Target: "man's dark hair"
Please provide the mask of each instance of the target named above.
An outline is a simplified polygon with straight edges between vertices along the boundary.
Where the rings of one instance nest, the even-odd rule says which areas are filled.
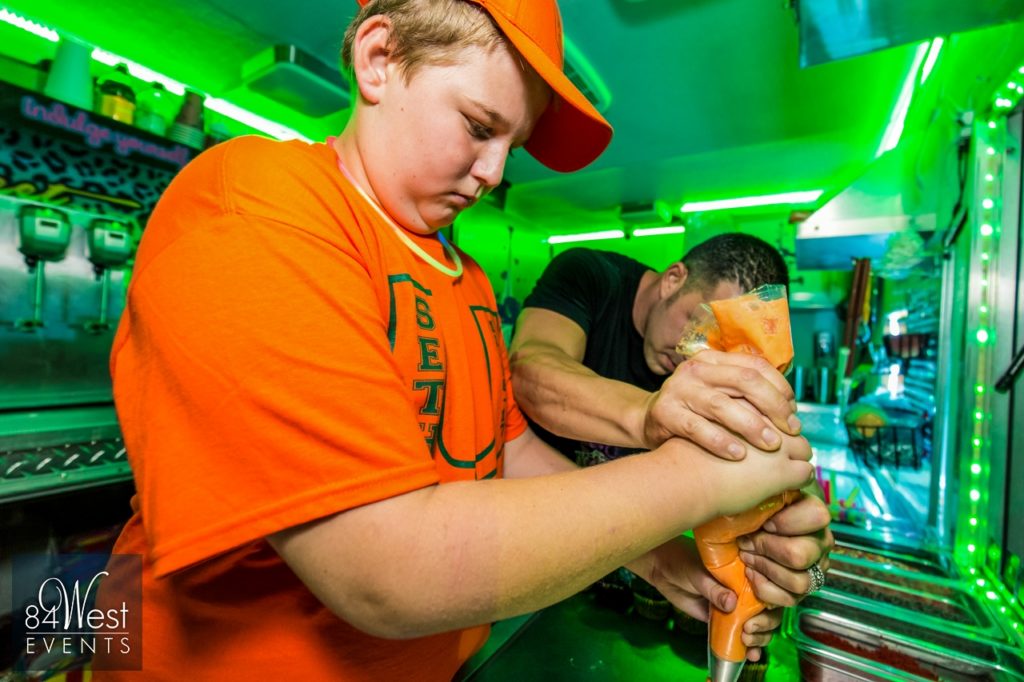
[[[696,288],[709,291],[723,281],[736,281],[745,292],[766,284],[781,284],[789,288],[789,277],[787,265],[778,250],[768,243],[754,236],[737,233],[727,233],[711,238],[688,251],[681,261],[689,271],[684,289],[692,290]]]

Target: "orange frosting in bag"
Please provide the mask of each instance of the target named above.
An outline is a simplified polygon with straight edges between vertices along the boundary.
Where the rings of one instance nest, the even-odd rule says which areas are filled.
[[[791,364],[794,356],[788,305],[784,297],[766,301],[751,293],[737,298],[713,301],[709,304],[719,325],[717,339],[709,333],[708,344],[713,348],[733,352],[743,352],[764,357],[781,372],[785,372]]]
[[[703,562],[714,577],[738,595],[737,607],[729,614],[712,607],[709,634],[710,649],[719,659],[734,662],[745,661],[747,650],[741,639],[743,624],[752,617],[764,610],[765,606],[754,594],[753,587],[747,579],[736,541],[738,537],[757,531],[776,512],[799,497],[799,491],[789,491],[772,497],[746,512],[713,520],[695,529],[694,535]],[[794,356],[788,305],[784,294],[766,301],[755,291],[739,297],[710,302],[715,319],[699,326],[708,348],[733,352],[743,352],[764,357],[783,373],[789,368]]]

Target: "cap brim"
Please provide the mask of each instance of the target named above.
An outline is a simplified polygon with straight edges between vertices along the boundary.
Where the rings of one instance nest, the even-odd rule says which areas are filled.
[[[570,172],[583,168],[595,160],[606,149],[612,138],[613,128],[565,75],[561,66],[555,64],[539,46],[500,12],[488,12],[509,40],[552,90],[552,100],[541,116],[525,146],[526,150],[545,166],[559,172]],[[362,7],[370,0],[357,0]]]
[[[613,130],[610,125],[563,72],[532,39],[505,19],[499,11],[490,15],[523,57],[552,89],[554,97],[537,123],[524,148],[542,164],[556,171],[565,172],[575,171],[590,164],[606,149],[612,138]]]

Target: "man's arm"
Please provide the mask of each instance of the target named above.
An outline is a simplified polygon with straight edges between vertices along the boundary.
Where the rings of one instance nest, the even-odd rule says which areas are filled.
[[[587,342],[587,335],[578,324],[564,315],[543,308],[525,308],[519,316],[510,350],[513,384],[516,401],[524,412],[547,430],[566,437],[620,446],[646,447],[638,442],[638,435],[642,432],[649,393],[630,384],[602,377],[582,364]]]
[[[672,440],[650,453],[617,460],[601,466],[523,479],[456,482],[417,490],[277,533],[267,539],[298,576],[329,609],[356,627],[381,637],[414,637],[492,621],[545,607],[573,594],[605,574],[700,523],[721,514],[737,512],[779,491],[804,485],[814,473],[799,442],[776,453],[752,451],[743,462],[730,462],[706,454],[688,443]],[[506,443],[506,457],[516,461],[517,450],[530,440]]]
[[[569,318],[544,308],[526,308],[520,315],[510,351],[514,392],[521,409],[540,425],[560,436],[620,446],[651,449],[672,436],[683,437],[724,458],[741,459],[747,442],[761,449],[776,449],[781,443],[778,432],[794,435],[800,432],[792,392],[782,375],[764,360],[743,354],[705,351],[676,368],[659,391],[651,393],[623,382],[602,377],[582,364],[588,338],[582,328]],[[760,414],[737,399],[748,401]]]

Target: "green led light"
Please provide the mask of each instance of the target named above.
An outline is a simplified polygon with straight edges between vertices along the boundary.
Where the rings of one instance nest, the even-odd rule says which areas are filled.
[[[995,600],[999,597],[998,596],[995,591],[987,591],[986,594],[987,598],[991,600]]]
[[[1011,89],[1015,89],[1017,88],[1017,84],[1013,81],[1009,81],[1008,83],[1007,81],[1007,87]]]
[[[972,527],[976,527],[978,524],[978,519],[973,517],[969,519],[969,523]]]
[[[967,544],[967,549],[969,553],[973,553],[977,550],[974,544]]]
[[[987,237],[992,235],[994,230],[991,224],[986,223],[981,225],[980,232],[983,236]],[[991,200],[985,200],[990,203],[991,203]],[[992,206],[988,206],[989,209]]]
[[[977,463],[973,463],[971,466],[971,472],[976,475],[981,473],[981,465]]]
[[[988,286],[989,282],[988,283],[987,277],[986,279],[982,279],[980,282],[980,284],[983,288]]]
[[[990,257],[989,254],[985,253],[982,253],[981,256],[981,260],[984,261],[988,261]]]
[[[993,147],[989,147],[986,149],[986,153],[990,156],[995,154],[995,150]]]
[[[995,129],[996,127],[996,123],[993,121],[989,121],[988,123],[988,127],[991,129]]]
[[[970,499],[973,501],[978,501],[980,498],[980,491],[976,489],[972,489],[970,492]]]
[[[985,388],[982,384],[977,384],[975,388],[976,393],[981,394],[985,393]]]
[[[977,572],[976,569],[977,568],[971,567],[969,568],[969,572],[972,576],[973,575]]]
[[[985,198],[982,202],[982,204],[983,208],[988,209],[992,209],[994,206],[994,201],[990,198]]]
[[[984,417],[983,413],[980,411],[975,411],[974,416],[975,420],[978,421],[982,421]]]
[[[1005,606],[1001,606],[1000,608],[1000,612],[1002,613],[1006,613],[1006,608]]]
[[[980,306],[979,310],[982,314],[986,314],[990,311],[989,310],[987,305],[984,305]]]
[[[985,175],[985,179],[987,182],[991,182],[995,179],[994,178],[993,174],[990,173]]]
[[[986,583],[985,579],[981,578],[976,579],[976,583],[979,587],[983,587],[987,584]]]
[[[989,338],[989,334],[986,329],[982,328],[977,331],[976,336],[979,343],[984,344],[988,342]],[[987,286],[987,280],[982,280],[982,286]]]

